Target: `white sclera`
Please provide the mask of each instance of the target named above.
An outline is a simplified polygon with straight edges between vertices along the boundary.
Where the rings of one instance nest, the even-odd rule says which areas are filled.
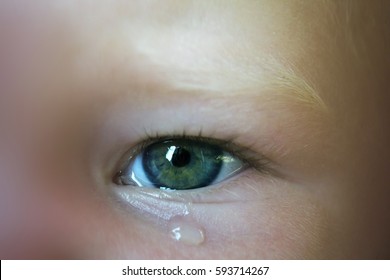
[[[135,158],[129,165],[125,170],[126,175],[122,175],[121,178],[123,183],[131,185],[135,183],[137,186],[144,187],[153,187],[153,185],[147,177],[143,167],[142,160],[142,154],[140,154],[135,157]]]

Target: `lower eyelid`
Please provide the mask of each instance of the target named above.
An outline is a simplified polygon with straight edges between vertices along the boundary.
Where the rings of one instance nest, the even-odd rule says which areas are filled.
[[[165,210],[174,209],[172,208],[178,209],[180,205],[193,204],[210,204],[231,203],[249,201],[257,198],[252,194],[261,192],[261,190],[253,187],[249,187],[247,180],[251,180],[254,176],[259,177],[257,171],[252,169],[248,169],[226,181],[210,186],[206,188],[175,191],[177,190],[164,190],[156,188],[147,188],[135,186],[113,186],[117,195],[126,202],[141,207],[141,203],[144,207],[148,207],[151,205],[159,205],[158,208],[164,208]]]

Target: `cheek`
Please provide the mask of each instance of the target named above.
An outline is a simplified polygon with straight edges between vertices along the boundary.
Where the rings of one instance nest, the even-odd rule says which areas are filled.
[[[215,257],[277,259],[288,259],[317,258],[326,255],[325,247],[328,242],[328,237],[326,217],[326,212],[310,200],[312,199],[305,195],[300,196],[287,191],[290,195],[286,197],[271,197],[267,200],[260,200],[248,202],[239,202],[232,204],[205,207],[199,211],[200,224],[204,224],[207,234],[207,241],[204,245],[209,247],[211,252],[215,252],[220,248],[224,248],[223,255],[213,253]]]
[[[0,204],[0,222],[1,226],[0,241],[1,255],[6,258],[21,258],[25,259],[32,258],[72,258],[74,253],[76,253],[71,245],[71,234],[77,227],[70,218],[72,214],[68,212],[67,201],[59,198],[56,194],[52,194],[42,190],[41,186],[35,185],[34,178],[30,176],[29,180],[34,183],[26,185],[17,185],[8,182],[7,186],[2,184]]]

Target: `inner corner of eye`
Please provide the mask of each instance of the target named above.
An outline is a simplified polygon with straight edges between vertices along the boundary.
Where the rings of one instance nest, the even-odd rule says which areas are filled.
[[[157,141],[145,146],[137,153],[129,156],[131,159],[117,174],[114,179],[114,183],[121,185],[131,185],[141,187],[157,188],[165,190],[186,190],[207,187],[223,181],[241,172],[245,169],[246,165],[240,158],[225,150],[222,145],[211,143],[205,140],[187,139],[170,139]]]

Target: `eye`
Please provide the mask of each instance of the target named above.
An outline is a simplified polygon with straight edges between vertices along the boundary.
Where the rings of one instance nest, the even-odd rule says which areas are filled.
[[[141,149],[138,153],[131,155],[123,169],[119,171],[114,179],[115,183],[122,185],[133,185],[141,187],[151,187],[163,189],[178,190],[184,190],[200,188],[215,184],[225,180],[244,170],[247,165],[239,158],[232,153],[225,150],[221,143],[214,143],[199,139],[184,139],[167,139],[158,141],[150,144]]]

